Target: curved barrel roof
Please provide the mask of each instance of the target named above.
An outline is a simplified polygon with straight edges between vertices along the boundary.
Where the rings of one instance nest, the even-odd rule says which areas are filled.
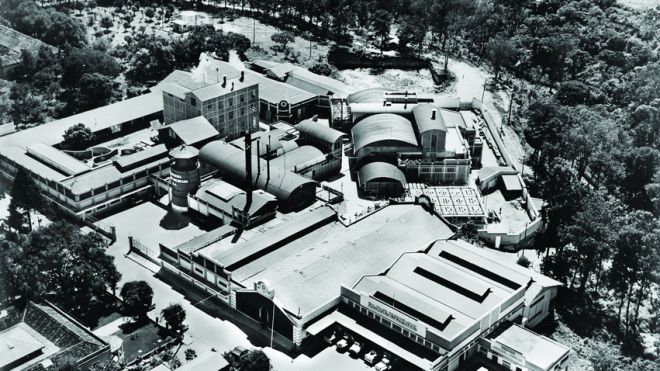
[[[443,118],[440,113],[440,109],[437,106],[429,104],[422,104],[414,107],[412,110],[417,128],[420,134],[431,130],[438,130],[446,132],[447,128]]]
[[[270,178],[267,177],[266,161],[260,160],[259,166],[257,156],[252,156],[251,166],[252,168],[252,180],[256,186],[272,194],[282,201],[287,201],[295,190],[304,187],[315,187],[317,182],[315,182],[278,166],[270,165]],[[231,145],[221,141],[214,141],[201,148],[200,155],[200,160],[216,167],[227,177],[238,183],[243,183],[246,176],[246,172],[245,155],[243,151]]]
[[[361,167],[358,171],[358,175],[359,185],[362,186],[372,180],[380,178],[391,179],[395,180],[401,183],[402,185],[407,183],[405,176],[402,171],[392,164],[384,162],[371,162]]]
[[[298,131],[329,143],[334,143],[346,135],[345,133],[321,124],[311,119],[307,119],[302,121],[295,126]]]
[[[277,166],[288,170],[304,164],[316,159],[324,157],[324,154],[318,148],[311,146],[302,146],[283,154],[275,158],[270,161],[271,166]]]
[[[357,151],[366,146],[381,141],[397,141],[414,146],[418,144],[413,128],[409,120],[401,116],[388,113],[383,113],[370,116],[364,119],[351,130],[354,146],[354,150]]]
[[[384,99],[384,93],[388,91],[387,89],[379,87],[375,88],[370,88],[359,91],[348,95],[348,103],[365,103],[382,102]]]

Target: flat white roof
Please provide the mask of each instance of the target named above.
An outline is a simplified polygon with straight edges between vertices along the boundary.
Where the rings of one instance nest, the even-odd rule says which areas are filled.
[[[570,352],[569,348],[551,339],[533,332],[517,325],[513,325],[497,337],[493,341],[501,344],[522,354],[526,361],[541,369],[545,370],[549,369],[562,359]]]

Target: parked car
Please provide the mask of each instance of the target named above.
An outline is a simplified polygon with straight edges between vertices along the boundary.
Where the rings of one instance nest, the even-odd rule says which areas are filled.
[[[351,355],[357,356],[360,352],[362,348],[360,343],[356,341],[350,348],[348,352],[352,354]]]
[[[342,351],[346,350],[349,346],[349,338],[345,336],[340,340],[337,342],[336,347],[338,351]]]
[[[378,371],[385,371],[390,369],[391,367],[389,359],[383,357],[383,359],[373,367]]]
[[[365,354],[364,359],[367,364],[370,365],[370,366],[375,364],[378,356],[378,353],[374,350],[372,350]]]
[[[332,331],[334,332],[329,336],[327,336],[324,338],[327,343],[331,345],[335,343],[339,337],[336,331]]]

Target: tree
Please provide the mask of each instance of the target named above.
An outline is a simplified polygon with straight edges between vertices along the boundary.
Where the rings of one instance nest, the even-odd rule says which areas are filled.
[[[45,206],[44,200],[39,188],[34,181],[22,167],[19,167],[13,181],[11,192],[10,194],[12,199],[9,206],[10,214],[15,213],[19,207],[20,208],[25,211],[28,225],[27,231],[31,230],[32,221],[31,216],[31,211],[37,208]],[[13,227],[18,231],[21,227],[15,223]]]
[[[187,349],[186,349],[184,353],[185,354],[185,358],[188,362],[189,361],[197,357],[196,351],[193,349],[189,349],[191,348]]]
[[[112,27],[113,27],[113,22],[111,18],[107,16],[103,16],[105,17],[101,18],[100,23],[99,23],[102,28],[109,29]]]
[[[281,31],[283,32],[278,32],[271,35],[271,40],[281,45],[282,49],[282,50],[286,50],[287,45],[295,41],[295,36],[292,32],[286,31]]]
[[[517,264],[523,267],[528,268],[531,266],[531,261],[524,255],[520,255],[517,260]]]
[[[180,304],[171,304],[160,312],[163,319],[164,319],[169,329],[175,331],[179,330],[183,330],[183,323],[186,317],[186,312]]]
[[[495,71],[495,75],[494,77],[497,81],[502,68],[512,68],[517,58],[517,49],[514,43],[510,39],[502,37],[497,37],[489,42],[486,47],[486,55],[493,66]]]
[[[241,371],[270,371],[270,361],[264,352],[260,349],[251,349],[240,357],[236,363],[235,368]]]
[[[75,150],[82,150],[87,148],[91,144],[94,139],[94,134],[91,129],[86,126],[82,123],[79,123],[67,129],[63,135],[64,145],[68,148]]]
[[[62,56],[60,63],[62,67],[62,85],[66,88],[74,88],[78,86],[84,74],[89,74],[98,73],[114,79],[117,77],[122,70],[122,68],[113,57],[101,51],[87,47],[86,48],[74,49]]]
[[[44,113],[46,110],[45,103],[41,95],[29,85],[24,83],[17,83],[12,86],[10,90],[9,99],[13,102],[10,111],[10,115],[15,125],[19,128],[26,126],[30,126],[43,124],[45,121],[45,117]]]
[[[124,307],[127,314],[137,318],[138,319],[144,319],[152,306],[153,290],[146,281],[131,281],[124,284],[121,290],[120,295],[124,303]]]
[[[422,44],[426,36],[427,29],[424,26],[424,22],[420,18],[413,16],[406,16],[400,24],[397,33],[399,40],[399,45],[400,49],[405,49],[410,44],[415,45],[420,53],[422,49]]]
[[[62,95],[67,103],[65,110],[68,113],[82,112],[106,105],[110,103],[115,93],[115,84],[112,78],[99,73],[86,73],[81,76],[79,83],[75,88],[71,88]]]
[[[382,56],[383,50],[386,40],[390,38],[389,37],[392,21],[392,15],[387,11],[383,9],[378,9],[373,13],[371,21],[371,28],[374,33],[376,37],[380,38],[380,50]]]

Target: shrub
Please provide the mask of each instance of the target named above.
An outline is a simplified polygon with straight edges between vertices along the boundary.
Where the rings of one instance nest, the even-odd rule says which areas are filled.
[[[518,258],[517,263],[517,264],[526,268],[529,268],[531,265],[531,261],[524,255],[522,255]]]

